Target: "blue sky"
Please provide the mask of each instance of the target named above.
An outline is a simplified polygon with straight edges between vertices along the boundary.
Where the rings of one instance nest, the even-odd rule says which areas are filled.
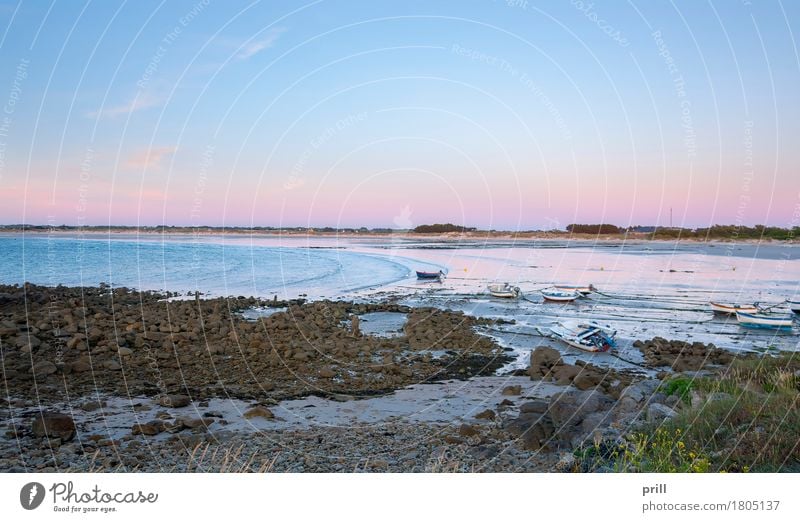
[[[59,223],[395,226],[445,220],[485,228],[542,228],[576,222],[665,225],[672,206],[676,225],[701,226],[717,223],[797,225],[800,202],[800,155],[795,144],[800,133],[800,65],[796,40],[800,8],[796,2],[536,2],[530,1],[412,2],[0,2],[0,99],[13,105],[1,135],[3,200],[1,222]]]

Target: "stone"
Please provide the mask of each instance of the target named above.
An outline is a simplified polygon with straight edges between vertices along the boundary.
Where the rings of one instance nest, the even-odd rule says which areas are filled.
[[[335,377],[336,373],[330,368],[326,367],[320,370],[319,375],[322,378],[329,379]]]
[[[479,433],[475,426],[468,424],[462,424],[459,428],[459,434],[463,437],[470,437],[478,435]]]
[[[33,435],[39,437],[57,438],[64,442],[71,440],[75,436],[76,428],[73,418],[69,415],[51,412],[44,412],[37,416],[34,420],[31,427]]]
[[[215,418],[180,418],[179,421],[185,428],[190,429],[206,429],[207,427],[215,422]]]
[[[119,362],[113,359],[106,361],[103,365],[107,370],[114,371],[119,371],[121,370],[121,366]]]
[[[55,364],[49,361],[40,361],[33,366],[33,372],[36,377],[42,377],[53,374],[58,370]]]
[[[547,412],[548,407],[548,403],[543,400],[536,400],[527,402],[520,405],[520,413],[535,413],[542,414]]]
[[[496,412],[490,409],[488,409],[475,415],[476,420],[477,419],[488,420],[492,420],[496,418]]]
[[[244,412],[243,417],[247,419],[257,418],[272,419],[274,418],[274,414],[268,408],[261,406],[256,406]]]
[[[559,352],[553,348],[545,347],[540,347],[531,352],[530,361],[530,366],[528,372],[532,379],[537,379],[547,375],[552,368],[563,363]]]
[[[71,364],[71,368],[72,372],[77,373],[81,373],[89,371],[93,368],[88,361],[83,359],[79,359]]]
[[[106,401],[88,401],[88,402],[81,404],[80,408],[85,411],[92,412],[97,410],[106,406]]]
[[[600,411],[604,411],[609,409],[613,403],[612,399],[598,390],[579,391],[577,390],[568,390],[552,397],[549,406],[550,415],[557,427],[579,424],[586,415]]]
[[[510,396],[521,395],[522,390],[520,385],[510,385],[505,387],[502,391],[502,395],[506,396]]]
[[[671,418],[677,415],[677,412],[664,404],[654,403],[648,406],[647,413],[647,420],[651,422],[660,422]]]
[[[165,426],[163,422],[159,420],[154,420],[143,424],[139,423],[133,426],[131,433],[133,435],[139,435],[154,436],[164,431],[165,430]]]
[[[177,394],[170,394],[162,396],[158,399],[158,404],[164,407],[176,408],[180,408],[188,406],[192,402],[188,396]]]
[[[118,349],[118,353],[120,357],[130,356],[133,354],[133,350],[130,348],[125,347],[121,347],[119,348]]]

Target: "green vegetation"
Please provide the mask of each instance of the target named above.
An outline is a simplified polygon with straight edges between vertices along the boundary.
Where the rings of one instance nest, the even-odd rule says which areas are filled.
[[[575,452],[582,469],[588,471],[602,468],[618,471],[657,472],[800,472],[800,354],[784,354],[777,357],[769,356],[737,360],[714,376],[693,378],[679,377],[665,381],[660,389],[664,394],[681,396],[684,405],[676,416],[663,422],[644,425],[628,435],[623,443],[613,447],[598,445]]]
[[[450,223],[445,224],[421,225],[413,229],[413,233],[449,233],[456,232],[456,233],[473,232],[477,229],[454,225]]]
[[[585,234],[619,234],[624,231],[615,225],[607,224],[571,224],[566,227],[567,232]]]
[[[672,239],[676,238],[710,240],[715,239],[742,240],[762,240],[766,239],[785,240],[800,239],[800,227],[794,227],[790,229],[757,225],[752,227],[732,225],[715,225],[709,228],[700,228],[695,230],[680,228],[660,228],[649,235],[652,239]]]

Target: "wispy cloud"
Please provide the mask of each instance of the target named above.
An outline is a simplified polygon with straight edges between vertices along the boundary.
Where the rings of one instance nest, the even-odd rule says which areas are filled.
[[[162,147],[156,147],[146,150],[140,151],[130,156],[125,165],[130,168],[143,169],[159,169],[162,167],[161,163],[163,159],[173,154],[177,149],[173,146],[166,146]]]
[[[276,41],[285,30],[284,28],[274,28],[267,32],[264,38],[250,41],[241,45],[237,51],[236,59],[241,61],[246,60],[259,53],[260,52],[273,46]]]
[[[105,107],[87,114],[89,118],[113,118],[121,115],[128,114],[141,110],[161,105],[162,99],[146,92],[140,92],[131,100],[127,103]]]

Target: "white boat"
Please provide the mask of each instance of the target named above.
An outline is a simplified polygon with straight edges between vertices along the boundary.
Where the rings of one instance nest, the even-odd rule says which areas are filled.
[[[555,338],[573,347],[589,352],[606,352],[616,345],[615,340],[616,331],[605,325],[601,325],[593,321],[571,320],[566,320],[555,324],[549,328],[550,333],[548,337]]]
[[[597,289],[591,284],[587,286],[582,286],[560,285],[554,285],[554,288],[559,291],[575,291],[583,295],[587,295],[591,293]]]
[[[797,314],[800,314],[800,301],[798,301],[788,300],[787,302],[789,307],[792,311],[793,312]]]
[[[540,291],[545,300],[549,301],[558,302],[570,302],[579,298],[583,295],[575,290],[563,291],[546,289]]]
[[[737,320],[741,326],[757,328],[766,328],[791,329],[793,322],[793,318],[791,315],[773,314],[762,313],[754,314],[741,312],[736,313]]]
[[[488,285],[487,289],[492,296],[500,298],[518,298],[520,295],[520,287],[513,287],[507,283],[503,283],[501,284],[492,284]]]
[[[731,315],[740,312],[754,314],[758,312],[758,307],[754,304],[748,305],[744,305],[725,303],[719,303],[711,301],[710,305],[713,312],[718,313]]]

